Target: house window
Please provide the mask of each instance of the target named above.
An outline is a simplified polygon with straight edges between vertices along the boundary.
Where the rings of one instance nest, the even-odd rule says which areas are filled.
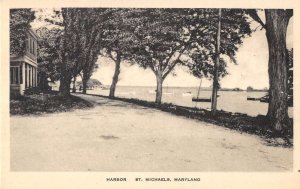
[[[26,41],[26,52],[30,52],[30,42],[28,38]]]
[[[26,63],[25,66],[25,88],[29,87],[28,86],[28,78],[27,80],[28,74],[28,67]]]
[[[20,78],[19,73],[19,67],[10,67],[10,83],[13,84],[19,84],[20,79],[18,78]]]
[[[23,84],[23,65],[21,63],[20,68],[20,79],[19,77],[20,81],[20,84]]]
[[[34,68],[32,67],[31,66],[32,70],[32,87],[34,87]]]
[[[28,76],[29,87],[30,89],[32,85],[31,84],[31,67],[29,65],[28,70],[29,74],[28,72],[29,75]]]
[[[31,54],[32,50],[32,42],[30,37],[29,39],[29,51]]]
[[[36,54],[34,52],[35,45],[34,44],[34,40],[32,40],[32,54]]]
[[[35,55],[37,55],[37,51],[38,45],[37,41],[35,41]]]

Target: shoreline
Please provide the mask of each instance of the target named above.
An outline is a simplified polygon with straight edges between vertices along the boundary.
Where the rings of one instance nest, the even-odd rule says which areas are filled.
[[[292,124],[291,128],[285,130],[285,133],[282,134],[274,133],[271,128],[268,127],[268,121],[265,115],[259,115],[255,117],[246,114],[235,112],[229,112],[221,110],[217,110],[217,116],[215,117],[211,116],[211,114],[209,110],[199,108],[195,108],[177,105],[170,103],[163,103],[158,105],[154,102],[132,98],[113,97],[112,99],[107,96],[103,95],[91,94],[85,94],[83,95],[87,95],[105,98],[113,100],[117,100],[130,103],[141,106],[156,109],[173,114],[177,116],[181,116],[185,117],[189,119],[194,119],[208,123],[238,131],[256,135],[264,138],[271,145],[276,146],[293,147],[293,118],[290,118]],[[82,94],[77,92],[73,94]]]

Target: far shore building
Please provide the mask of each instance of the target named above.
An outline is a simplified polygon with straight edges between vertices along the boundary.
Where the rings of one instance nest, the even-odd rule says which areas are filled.
[[[28,89],[32,88],[37,86],[37,55],[38,37],[36,33],[32,30],[31,29],[27,31],[26,49],[25,54],[22,56],[10,55],[10,93],[16,95],[23,95],[25,90]]]

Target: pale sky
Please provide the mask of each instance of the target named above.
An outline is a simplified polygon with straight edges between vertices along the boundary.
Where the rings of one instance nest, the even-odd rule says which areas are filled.
[[[252,34],[251,37],[243,38],[243,44],[239,49],[236,57],[238,65],[228,62],[228,69],[229,75],[228,75],[221,79],[221,87],[226,88],[232,88],[237,87],[245,89],[247,86],[251,86],[257,89],[261,89],[268,86],[268,51],[267,40],[265,34],[265,30],[258,30]],[[146,70],[135,65],[130,66],[122,63],[121,68],[118,85],[143,86],[156,86],[156,81],[154,73],[149,69]],[[164,86],[171,86],[190,87],[199,86],[200,80],[191,75],[185,68],[179,66],[175,68],[176,77],[169,74],[164,82]],[[106,85],[110,86],[114,70],[114,63],[108,58],[98,58],[99,69],[91,77],[97,79]],[[293,17],[289,23],[287,35],[287,46],[289,49],[293,47],[292,41],[293,27]],[[211,86],[212,82],[206,79],[203,79],[202,86],[207,87]],[[37,21],[31,25],[35,28],[42,24]],[[251,24],[251,28],[256,28],[257,24],[254,20]],[[260,16],[263,21],[264,21],[263,11]]]

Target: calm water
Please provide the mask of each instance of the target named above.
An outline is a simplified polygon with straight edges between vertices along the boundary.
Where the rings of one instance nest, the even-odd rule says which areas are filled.
[[[245,113],[252,116],[256,116],[259,114],[265,115],[267,113],[268,105],[267,103],[262,103],[258,101],[247,101],[247,97],[256,97],[256,98],[264,96],[266,92],[248,92],[244,91],[240,92],[230,91],[219,91],[218,105],[217,106],[219,110],[234,112]],[[172,103],[174,104],[191,107],[195,107],[196,106],[200,108],[210,109],[211,104],[206,102],[192,102],[192,97],[196,97],[197,95],[198,88],[194,87],[189,88],[189,87],[169,87],[163,89],[163,93],[162,102]],[[155,87],[140,87],[122,86],[118,86],[116,90],[116,96],[118,97],[133,98],[150,101],[155,101]],[[95,90],[88,90],[87,93],[90,94],[95,94],[108,95],[110,90],[93,89]],[[211,91],[200,91],[199,97],[211,98]],[[292,117],[293,109],[289,107],[289,116]]]

